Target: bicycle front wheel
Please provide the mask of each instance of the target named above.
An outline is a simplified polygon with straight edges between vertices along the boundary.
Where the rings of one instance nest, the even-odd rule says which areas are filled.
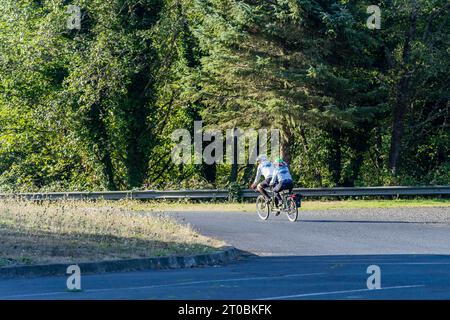
[[[257,198],[256,203],[256,207],[258,215],[262,220],[267,220],[269,216],[270,210],[269,204],[267,204],[265,199],[264,196],[260,195]]]
[[[293,222],[297,221],[298,215],[298,208],[296,204],[294,199],[290,198],[288,198],[287,201],[287,208],[286,213],[289,220],[289,221]]]

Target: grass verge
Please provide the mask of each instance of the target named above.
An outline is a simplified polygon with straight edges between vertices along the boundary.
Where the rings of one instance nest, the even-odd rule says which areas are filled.
[[[151,201],[147,202],[127,200],[122,200],[115,202],[104,202],[116,207],[123,207],[137,211],[173,212],[180,211],[206,211],[237,212],[255,212],[255,202],[236,203],[222,202],[204,202],[174,201]],[[395,200],[348,200],[330,201],[306,200],[302,202],[302,210],[323,210],[346,209],[373,208],[390,208],[413,207],[450,207],[450,199],[399,199]]]
[[[111,206],[104,202],[100,207],[97,203],[73,201],[35,203],[15,200],[0,200],[0,266],[11,265],[21,265],[41,263],[79,263],[83,262],[146,257],[153,257],[177,254],[184,255],[210,252],[225,244],[221,241],[205,237],[195,232],[190,226],[180,225],[170,218],[152,215],[139,215],[131,212],[130,208],[125,204],[118,206]]]

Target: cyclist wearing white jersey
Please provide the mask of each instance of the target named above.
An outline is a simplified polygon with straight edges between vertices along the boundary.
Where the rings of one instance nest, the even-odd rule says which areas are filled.
[[[265,197],[267,204],[272,200],[265,190],[265,188],[269,187],[269,184],[273,177],[274,167],[270,161],[268,161],[266,155],[259,155],[256,160],[257,164],[258,164],[256,177],[251,187],[253,189],[257,188],[257,190]],[[258,183],[262,175],[264,179],[259,185]]]

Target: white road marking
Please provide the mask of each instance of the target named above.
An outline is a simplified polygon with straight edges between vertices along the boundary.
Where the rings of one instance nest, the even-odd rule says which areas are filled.
[[[326,273],[307,273],[305,274],[290,274],[277,276],[255,277],[237,278],[225,279],[209,280],[186,282],[168,284],[145,286],[135,287],[113,288],[95,289],[87,290],[83,290],[79,293],[91,293],[111,291],[126,290],[136,290],[158,288],[176,286],[186,286],[198,284],[217,283],[226,282],[249,281],[260,280],[285,278],[294,277],[311,276],[316,275],[322,275]],[[32,297],[47,296],[59,294],[69,294],[72,292],[66,291],[61,291],[59,292],[55,292],[39,293],[31,294],[13,295],[0,297],[0,299],[8,299],[19,298]]]
[[[372,264],[383,265],[450,265],[450,262],[446,263],[442,263],[436,262],[437,263],[419,262],[379,262],[372,260],[367,260],[369,261],[359,262],[353,262],[349,263],[343,262],[332,262],[326,263],[324,264],[336,265],[334,264],[351,265]]]
[[[387,263],[381,262],[380,265],[384,264],[395,265],[450,265],[450,261],[449,263],[443,263],[435,262],[437,263],[419,262],[397,262]]]
[[[413,288],[420,287],[424,287],[424,285],[408,285],[406,286],[400,286],[386,287],[378,289],[359,289],[349,290],[337,291],[325,292],[307,293],[294,295],[280,296],[263,298],[255,299],[258,300],[276,300],[293,298],[306,297],[312,296],[329,295],[333,294],[352,293],[357,292],[374,291],[387,290],[394,289]]]
[[[312,264],[320,264],[333,265],[337,264],[348,265],[361,265],[369,263],[369,264],[386,265],[450,265],[450,262],[388,262],[389,260],[385,262],[382,260],[367,259],[367,260],[350,261],[346,260],[331,260],[327,261],[319,260],[309,260],[301,263],[305,265]],[[275,255],[274,258],[278,258]]]

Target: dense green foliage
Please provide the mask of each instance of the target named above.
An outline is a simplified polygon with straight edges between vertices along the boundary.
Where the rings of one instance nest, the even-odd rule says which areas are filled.
[[[449,131],[450,6],[447,0],[384,0],[377,2],[381,9],[381,29],[368,29],[366,25],[368,1],[340,0],[108,0],[0,0],[0,190],[112,190],[148,187],[167,188],[212,186],[219,187],[249,182],[254,172],[254,165],[177,165],[171,159],[172,142],[171,133],[178,128],[193,130],[193,120],[203,120],[205,126],[217,128],[280,128],[282,136],[281,152],[288,161],[298,185],[306,187],[404,184],[450,184]],[[66,28],[68,4],[82,7],[81,30]]]

